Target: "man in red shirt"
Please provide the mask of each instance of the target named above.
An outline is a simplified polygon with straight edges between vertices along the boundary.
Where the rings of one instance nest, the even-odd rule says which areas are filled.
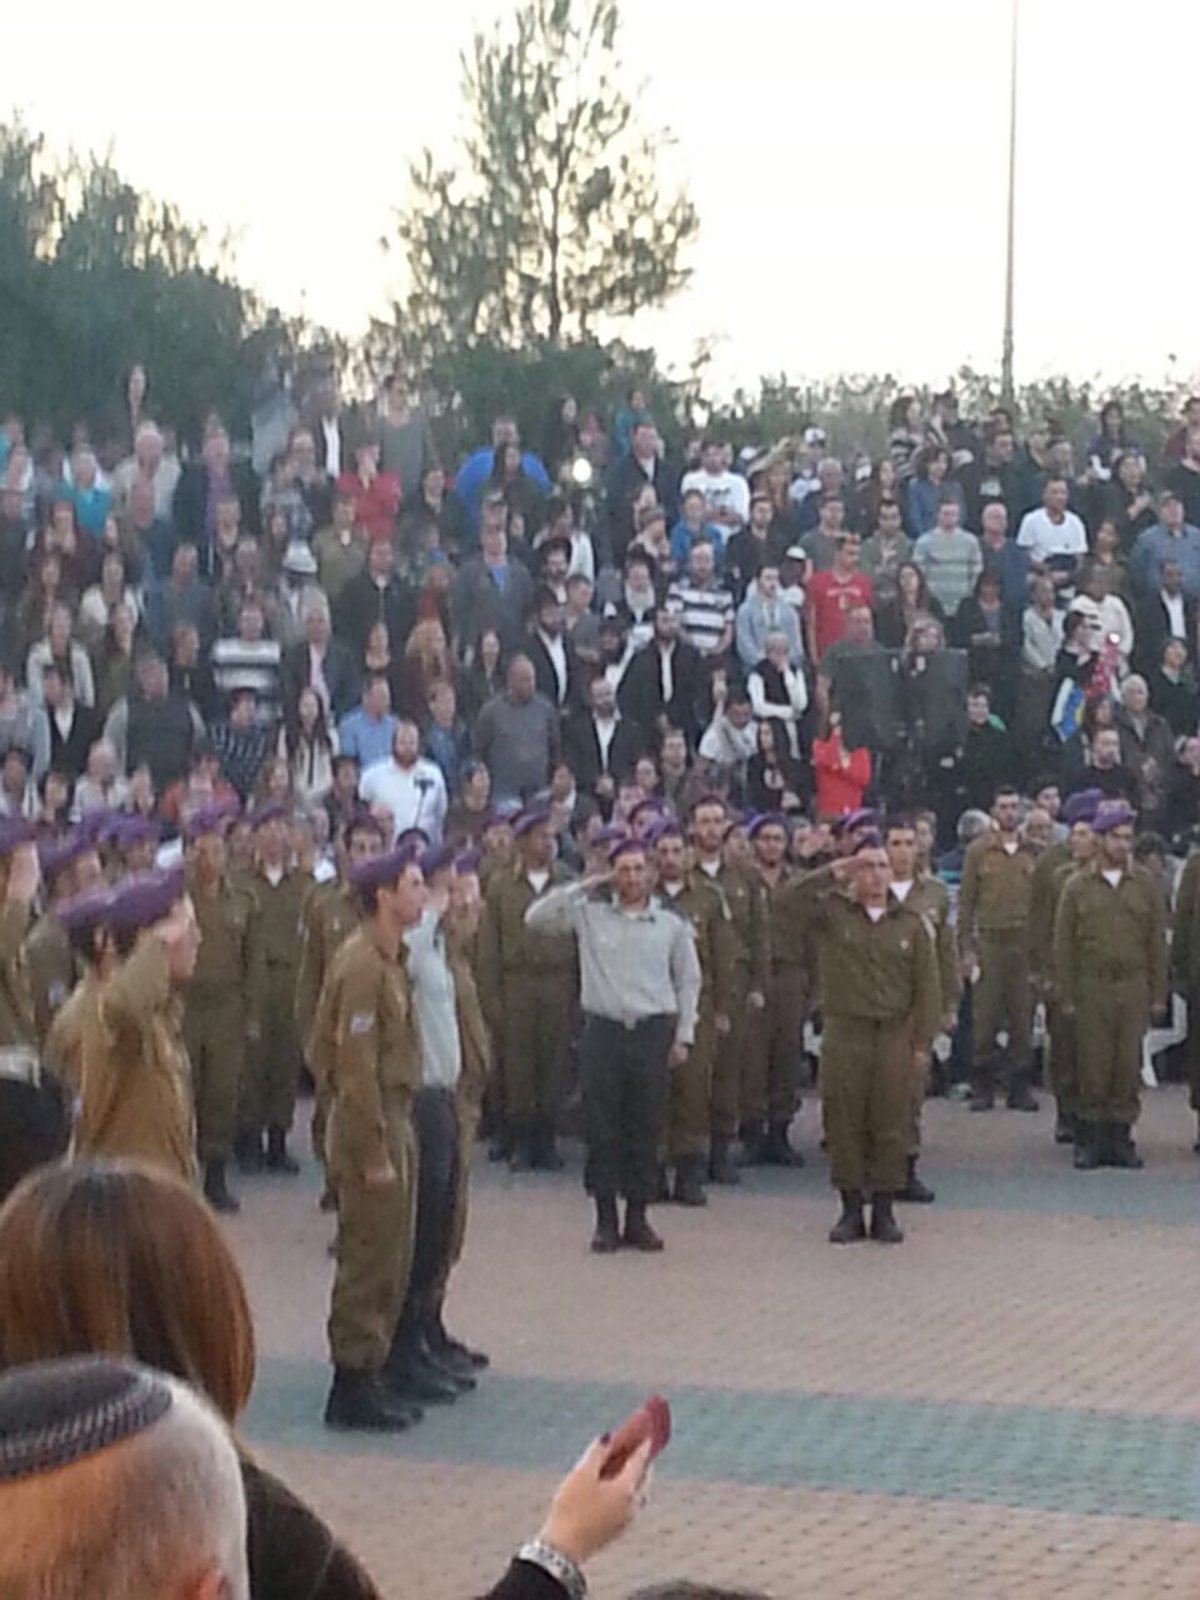
[[[856,606],[874,607],[874,592],[871,580],[859,567],[861,540],[856,532],[846,530],[839,533],[833,564],[829,570],[816,572],[809,581],[806,611],[809,659],[819,663],[828,647],[844,638],[847,613]]]
[[[395,533],[396,519],[400,507],[402,486],[396,474],[379,471],[379,441],[373,437],[363,437],[355,444],[355,470],[342,473],[337,481],[338,494],[350,497],[354,504],[354,526],[364,528],[371,540],[391,539]]]

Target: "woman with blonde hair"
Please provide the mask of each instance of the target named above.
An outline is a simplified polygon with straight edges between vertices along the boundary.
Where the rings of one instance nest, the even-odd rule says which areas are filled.
[[[416,622],[411,631],[404,651],[404,675],[402,705],[405,713],[422,724],[426,718],[430,690],[438,683],[454,683],[454,671],[447,639],[440,621],[428,619]]]

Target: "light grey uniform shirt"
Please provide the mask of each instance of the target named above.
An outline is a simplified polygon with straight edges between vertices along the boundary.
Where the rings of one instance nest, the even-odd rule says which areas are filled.
[[[421,1047],[423,1087],[453,1090],[457,1084],[461,1068],[461,1045],[457,1020],[455,981],[446,956],[445,939],[437,913],[427,908],[418,923],[405,933],[404,941],[408,951],[407,970],[411,979]]]
[[[581,1000],[584,1011],[625,1024],[664,1014],[677,1015],[675,1042],[691,1046],[694,1038],[701,974],[690,921],[653,896],[643,912],[624,912],[613,899],[596,894],[578,882],[555,887],[528,907],[524,920],[531,930],[554,934],[574,930],[578,939],[581,970]]]

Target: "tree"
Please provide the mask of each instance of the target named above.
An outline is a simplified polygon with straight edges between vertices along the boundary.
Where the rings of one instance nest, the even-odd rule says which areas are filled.
[[[697,213],[685,193],[662,194],[658,158],[671,136],[639,130],[618,50],[618,0],[526,0],[507,28],[476,34],[472,49],[461,58],[466,125],[450,162],[441,162],[427,149],[410,170],[410,196],[396,223],[409,274],[405,298],[394,307],[393,325],[376,328],[373,347],[445,393],[456,358],[485,344],[511,349],[544,341],[555,346],[594,338],[605,322],[666,301],[688,282],[687,250],[698,229]]]

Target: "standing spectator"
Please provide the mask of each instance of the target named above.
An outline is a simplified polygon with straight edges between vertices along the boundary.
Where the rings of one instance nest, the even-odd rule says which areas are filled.
[[[391,694],[387,675],[383,673],[366,673],[363,682],[360,707],[341,718],[337,731],[340,756],[355,759],[363,772],[377,763],[386,761],[391,752],[397,720],[391,711]]]
[[[804,650],[799,621],[794,610],[779,594],[779,569],[773,562],[767,562],[759,569],[753,585],[738,609],[736,620],[737,656],[747,673],[764,657],[768,635],[782,632],[788,639],[789,664],[797,668],[804,660]]]
[[[194,742],[204,736],[204,725],[196,708],[180,691],[171,688],[165,661],[153,648],[144,650],[135,663],[135,683],[127,698],[115,704],[105,724],[104,735],[115,747],[122,772],[132,776],[139,767],[145,766],[157,791],[161,792],[189,771]]]
[[[747,765],[745,791],[746,806],[761,816],[780,813],[795,814],[804,809],[809,789],[808,774],[799,761],[792,756],[786,736],[778,730],[778,723],[764,717],[755,723],[755,752]]]
[[[1145,817],[1155,816],[1162,802],[1175,760],[1175,738],[1169,725],[1163,717],[1150,708],[1148,684],[1140,675],[1132,674],[1121,685],[1121,704],[1116,713],[1116,725],[1120,743],[1120,762],[1135,774],[1138,781],[1138,806]]]
[[[374,437],[365,437],[355,444],[353,470],[343,471],[336,481],[337,496],[349,496],[352,504],[354,526],[365,530],[370,539],[393,539],[396,532],[396,522],[401,502],[401,479],[386,470],[379,471],[380,443]]]
[[[228,703],[233,693],[241,689],[250,689],[256,697],[258,721],[274,729],[280,718],[281,652],[278,641],[265,637],[265,620],[261,603],[252,598],[243,602],[240,609],[235,637],[217,639],[211,653],[214,683],[223,703]]]
[[[95,688],[91,665],[86,650],[72,638],[72,614],[66,605],[56,605],[51,609],[46,636],[31,648],[26,663],[26,682],[30,698],[35,708],[42,703],[44,672],[53,664],[70,684],[74,698],[82,707],[90,709],[95,706]]]
[[[364,529],[355,523],[355,506],[353,493],[339,488],[334,497],[331,524],[318,530],[313,539],[312,547],[318,569],[318,583],[331,605],[337,606],[347,585],[362,573],[366,565],[370,542]]]
[[[1070,484],[1066,478],[1055,472],[1046,477],[1042,493],[1043,506],[1025,514],[1021,522],[1016,542],[1028,550],[1035,571],[1047,573],[1064,600],[1071,598],[1081,559],[1087,553],[1087,536],[1082,520],[1069,507]]]
[[[985,683],[973,683],[967,694],[967,727],[958,764],[961,810],[972,809],[985,810],[996,793],[1010,778],[1015,769],[1013,748],[1009,733],[992,714],[992,693]]]
[[[528,656],[519,653],[508,665],[506,690],[484,705],[475,726],[475,754],[485,763],[491,775],[493,795],[496,801],[515,800],[527,801],[548,786],[552,769],[560,753],[560,726],[558,714],[548,700],[537,692],[534,668]]]
[[[684,474],[680,491],[685,495],[696,489],[703,495],[708,517],[730,533],[749,521],[750,491],[745,479],[729,470],[724,461],[724,447],[721,441],[711,438],[704,440],[700,469]]]
[[[73,451],[70,467],[70,481],[64,486],[73,504],[78,527],[94,541],[98,539],[112,508],[112,494],[108,483],[102,478],[95,453],[89,445],[81,445]]]
[[[679,612],[670,606],[664,606],[654,615],[654,640],[633,658],[620,686],[618,700],[623,713],[639,724],[647,738],[661,736],[668,726],[681,728],[693,750],[702,722],[701,708],[704,688],[703,662],[694,647],[679,638]]]
[[[630,451],[617,455],[609,471],[606,486],[606,500],[609,522],[609,555],[614,563],[622,564],[634,533],[634,507],[640,491],[648,485],[653,490],[655,502],[665,507],[670,516],[674,497],[671,493],[667,471],[660,454],[660,440],[653,422],[644,415],[632,427]]]
[[[1188,429],[1186,443],[1181,460],[1167,473],[1166,488],[1178,495],[1183,505],[1186,521],[1193,526],[1200,526],[1200,424],[1193,424]]]
[[[788,660],[788,641],[785,634],[776,632],[768,635],[764,657],[748,676],[747,687],[755,717],[761,720],[771,720],[776,734],[776,745],[784,741],[793,759],[801,759],[800,725],[808,707],[807,685],[803,672],[791,667]]]
[[[269,602],[276,639],[286,649],[303,639],[305,613],[313,603],[325,599],[317,583],[317,564],[310,547],[302,541],[294,541],[286,547],[279,584]]]
[[[760,490],[752,493],[749,523],[728,541],[722,566],[724,577],[737,599],[743,598],[764,565],[777,566],[785,551],[798,535],[788,538],[777,525],[778,517],[768,493]]]
[[[720,568],[729,533],[709,516],[704,492],[696,486],[682,493],[680,518],[671,530],[670,543],[672,557],[680,571],[689,565],[690,553],[699,539],[707,539],[713,548],[715,567]]]
[[[1184,593],[1190,601],[1200,599],[1200,528],[1186,520],[1183,501],[1177,493],[1169,490],[1159,497],[1159,520],[1139,534],[1130,557],[1130,573],[1136,595],[1143,598],[1152,595],[1160,587],[1162,566],[1168,561],[1177,562],[1182,576]]]
[[[96,717],[91,709],[78,703],[71,680],[56,663],[50,663],[41,674],[42,704],[34,713],[32,730],[33,778],[39,784],[49,771],[55,771],[73,780],[81,775],[86,765],[88,752],[97,732]]]
[[[731,594],[717,579],[715,547],[707,535],[700,535],[692,545],[688,556],[686,572],[675,580],[668,593],[668,602],[679,608],[681,637],[707,659],[720,660],[727,656],[733,641],[734,606]]]
[[[365,569],[345,584],[334,612],[335,634],[353,654],[355,661],[363,656],[372,627],[381,621],[386,625],[389,637],[397,641],[406,640],[416,618],[415,596],[396,571],[394,546],[391,541],[378,540],[371,543]]]
[[[445,781],[437,764],[420,756],[420,733],[415,722],[406,719],[396,722],[388,758],[365,767],[359,785],[360,798],[369,805],[381,803],[392,817],[394,840],[410,829],[420,829],[434,846],[441,844],[448,803]]]
[[[1010,538],[1007,511],[1001,501],[989,503],[983,510],[980,543],[984,572],[992,575],[997,583],[1008,629],[1013,638],[1020,634],[1021,619],[1030,593],[1029,553]]]
[[[894,399],[889,410],[888,425],[889,429],[888,444],[889,459],[900,483],[905,483],[914,476],[916,468],[915,459],[924,439],[920,403],[912,394],[904,394]]]
[[[860,570],[861,541],[857,533],[845,529],[838,537],[835,558],[830,568],[813,574],[807,589],[807,622],[810,660],[820,661],[828,649],[844,637],[847,613],[858,605],[873,607],[875,596],[870,578]]]
[[[895,593],[896,575],[901,564],[911,558],[912,542],[904,532],[900,506],[894,499],[881,499],[873,523],[875,530],[863,543],[861,551],[861,563],[864,572],[871,581],[876,596],[882,601]]]
[[[420,410],[412,406],[408,391],[401,377],[391,375],[383,384],[384,409],[380,427],[381,443],[380,453],[383,472],[396,475],[406,499],[413,498],[428,471],[436,464],[436,455],[428,422]]]
[[[864,795],[872,780],[872,764],[870,752],[864,747],[848,749],[843,737],[840,713],[835,711],[829,716],[827,737],[814,740],[812,754],[816,788],[816,808],[819,819],[830,820],[861,810]]]
[[[575,709],[583,700],[579,665],[570,642],[565,634],[563,608],[551,589],[542,589],[537,596],[535,623],[526,648],[534,667],[537,690],[563,717]]]
[[[953,615],[961,601],[971,594],[983,568],[983,557],[977,537],[960,526],[961,507],[957,498],[950,496],[938,502],[935,524],[917,539],[912,558],[926,579],[930,592],[947,615]]]
[[[439,766],[449,795],[457,795],[459,788],[460,774],[467,760],[470,748],[470,736],[466,723],[458,714],[455,688],[451,682],[443,680],[433,684],[428,691],[427,716],[423,739],[424,753]]]
[[[208,652],[217,632],[216,611],[211,591],[201,580],[197,547],[185,542],[176,548],[172,558],[171,575],[165,583],[152,585],[146,595],[145,624],[147,634],[158,648],[165,650],[176,627],[183,622],[191,623],[196,629],[203,651]]]
[[[496,695],[502,692],[505,680],[503,648],[498,630],[487,627],[468,649],[469,665],[460,680],[460,699],[464,713],[470,723],[474,723],[483,706]]]
[[[921,449],[915,460],[915,474],[907,489],[908,522],[917,538],[937,526],[940,507],[948,495],[959,507],[960,517],[965,516],[965,498],[961,486],[949,477],[951,463],[949,453],[938,445]]]
[[[1150,679],[1150,703],[1154,711],[1164,718],[1176,740],[1190,738],[1196,733],[1198,720],[1197,688],[1188,657],[1188,648],[1183,640],[1171,638],[1164,644],[1159,668]]]
[[[589,686],[589,709],[573,717],[566,728],[566,753],[580,791],[594,798],[605,812],[612,806],[618,784],[632,773],[644,746],[644,735],[635,724],[621,716],[616,703],[616,692],[610,679],[599,673]]]
[[[454,585],[451,606],[457,655],[463,658],[466,647],[487,628],[495,629],[507,650],[519,646],[534,604],[534,586],[528,570],[521,562],[510,559],[502,505],[491,494],[485,498],[480,535],[480,555],[463,563]]]
[[[217,714],[218,706],[216,689],[210,664],[201,659],[200,642],[197,630],[193,624],[185,622],[177,625],[172,634],[169,677],[171,689],[189,700],[205,724]]]
[[[316,690],[307,684],[288,711],[279,735],[277,754],[287,761],[293,789],[298,803],[307,807],[322,803],[332,789],[334,761],[339,753],[337,733],[328,726],[325,708]]]
[[[454,491],[463,506],[472,531],[479,527],[481,507],[486,487],[495,467],[497,453],[510,444],[520,450],[520,436],[513,416],[501,414],[493,423],[490,447],[485,445],[472,452],[455,477]],[[520,451],[520,468],[543,494],[548,494],[552,486],[544,465],[531,451]]]
[[[970,527],[982,527],[983,512],[989,504],[1000,503],[1005,506],[1010,526],[1015,526],[1023,509],[1020,472],[1016,461],[1016,442],[1010,419],[995,415],[983,432],[983,455],[964,468],[961,475],[966,501],[966,521]]]
[[[220,760],[222,773],[233,786],[243,804],[249,800],[255,789],[261,770],[268,758],[273,744],[273,729],[263,724],[258,715],[258,697],[252,688],[238,688],[230,695],[227,719],[214,723],[210,735],[213,746]]]
[[[82,642],[92,650],[104,634],[116,606],[123,605],[131,612],[135,625],[140,615],[140,606],[136,592],[126,581],[126,571],[124,559],[118,551],[110,551],[103,557],[99,582],[86,590],[82,596],[78,616],[79,631]]]
[[[1120,454],[1113,464],[1111,481],[1106,483],[1101,503],[1101,511],[1117,528],[1121,551],[1126,555],[1132,551],[1139,535],[1156,522],[1154,497],[1145,478],[1145,462],[1135,449]]]
[[[213,421],[206,429],[201,457],[183,469],[174,497],[173,520],[181,540],[196,547],[202,553],[204,568],[208,569],[214,538],[218,503],[223,496],[233,492],[241,505],[241,526],[254,533],[260,526],[257,486],[252,471],[247,463],[232,461],[228,433],[220,422]]]
[[[1048,728],[1059,654],[1063,641],[1063,613],[1055,607],[1053,587],[1048,578],[1036,578],[1031,587],[1029,604],[1022,617],[1021,676],[1018,697],[1017,727],[1021,749],[1029,749],[1031,741],[1043,742]]]
[[[350,712],[359,691],[360,675],[347,646],[332,636],[329,606],[322,594],[312,594],[306,602],[303,617],[304,637],[290,647],[283,659],[283,688],[285,709],[294,707],[302,690],[310,687],[321,701],[327,720],[333,725]]]
[[[1148,671],[1160,660],[1166,641],[1176,637],[1184,642],[1190,652],[1195,652],[1197,643],[1197,627],[1200,610],[1197,600],[1185,595],[1182,570],[1178,561],[1168,557],[1160,563],[1157,592],[1152,589],[1145,595],[1139,608],[1135,632],[1135,664]]]
[[[0,759],[7,750],[15,745],[24,750],[32,749],[32,727],[34,707],[29,694],[17,688],[14,673],[9,663],[0,658]]]
[[[939,601],[932,595],[922,569],[914,561],[903,563],[898,570],[896,593],[892,600],[884,602],[878,609],[876,620],[879,643],[889,649],[903,649],[913,627],[927,620],[944,622],[944,611]]]
[[[138,426],[134,439],[133,453],[116,468],[113,475],[112,486],[115,509],[123,515],[128,509],[133,486],[139,481],[148,485],[152,493],[155,517],[169,521],[181,473],[178,458],[166,454],[161,431],[153,421],[146,420]]]

